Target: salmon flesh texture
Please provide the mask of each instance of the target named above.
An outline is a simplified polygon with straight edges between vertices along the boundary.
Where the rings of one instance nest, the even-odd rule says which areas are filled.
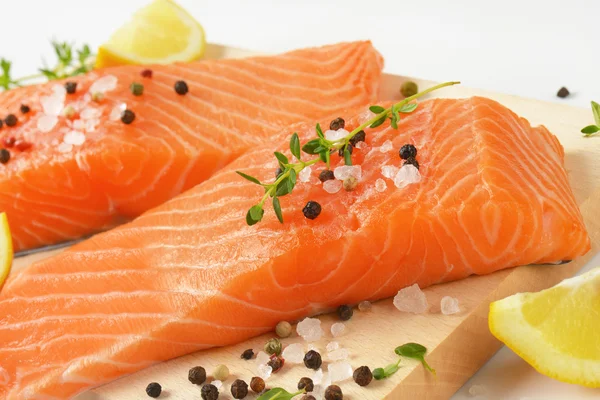
[[[271,208],[266,210],[262,223],[247,227],[244,214],[264,194],[262,188],[238,177],[237,169],[271,183],[277,165],[272,151],[287,149],[291,132],[298,131],[303,143],[315,136],[314,123],[300,124],[286,130],[286,139],[274,146],[254,148],[203,183],[121,227],[96,236],[55,257],[33,265],[9,281],[0,296],[0,379],[0,399],[64,398],[158,362],[203,349],[235,343],[273,329],[280,320],[292,321],[346,304],[391,297],[400,289],[416,283],[421,287],[520,265],[573,259],[590,249],[590,242],[563,166],[563,150],[557,139],[544,127],[533,127],[500,104],[485,98],[429,100],[401,120],[397,131],[386,125],[365,131],[367,148],[354,150],[353,160],[363,171],[356,190],[328,194],[316,177],[324,165],[314,166],[309,182],[298,182],[292,194],[281,198],[285,224],[280,224]],[[400,165],[398,149],[409,142],[417,146],[422,180],[400,189],[382,175],[381,166]],[[345,115],[350,130],[373,115],[364,107]],[[309,200],[320,202],[323,211],[315,220],[305,218],[301,210]],[[387,182],[383,192],[375,188],[378,178]],[[393,142],[391,151],[380,151],[387,140]],[[335,154],[332,168],[344,164]]]
[[[16,89],[0,94],[0,118],[12,113],[18,117],[18,125],[0,129],[0,148],[12,140],[33,144],[31,148],[20,152],[13,144],[9,163],[0,164],[0,211],[6,211],[12,231],[15,252],[82,237],[131,219],[205,180],[217,170],[288,125],[305,120],[313,120],[355,106],[369,104],[377,95],[383,60],[369,42],[354,42],[295,51],[276,56],[206,61],[152,66],[153,76],[150,80],[139,75],[146,66],[123,66],[94,71],[84,76],[68,79],[78,84],[76,94],[64,94],[63,81]],[[135,120],[128,126],[119,117],[125,107],[135,113]],[[174,83],[184,79],[190,91],[184,96],[175,93]],[[144,84],[143,96],[133,96],[129,87],[133,81]],[[93,101],[92,93],[106,93],[100,102]],[[32,110],[24,115],[19,111],[22,103]],[[66,108],[75,114],[70,118],[64,115]],[[49,124],[54,118],[56,125]]]

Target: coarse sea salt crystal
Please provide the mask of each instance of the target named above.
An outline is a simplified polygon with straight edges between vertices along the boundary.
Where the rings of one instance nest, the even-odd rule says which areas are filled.
[[[63,139],[63,142],[69,144],[79,146],[85,143],[86,139],[85,135],[81,132],[77,131],[74,130],[67,133],[65,135]]]
[[[263,380],[267,380],[271,375],[272,371],[272,367],[265,364],[262,364],[258,366],[257,371],[258,376],[262,378]]]
[[[300,343],[289,344],[282,352],[282,356],[287,362],[297,364],[303,362],[304,354],[305,356],[304,349],[304,345]]]
[[[116,121],[120,119],[124,110],[122,109],[120,105],[116,105],[118,106],[113,107],[109,115],[109,120],[114,121]]]
[[[58,122],[58,117],[54,115],[42,115],[37,121],[37,129],[42,132],[47,133],[45,132],[50,132],[56,125]]]
[[[330,141],[336,141],[341,139],[348,135],[350,133],[346,130],[344,129],[340,129],[336,131],[332,130],[327,130],[324,134],[325,138]]]
[[[393,144],[390,140],[386,140],[381,146],[380,149],[379,147],[380,152],[385,153],[391,151],[393,148]]]
[[[402,166],[394,178],[394,183],[397,188],[403,188],[411,184],[420,182],[421,178],[419,171],[416,167],[410,164]]]
[[[413,285],[400,290],[394,298],[393,303],[397,309],[403,312],[408,312],[418,314],[424,313],[428,307],[428,303],[426,297],[417,284],[413,284]]]
[[[361,301],[358,305],[358,309],[362,312],[369,311],[372,309],[372,303],[368,301]]]
[[[213,385],[219,390],[222,388],[223,384],[223,382],[219,380],[214,380],[210,383]]]
[[[381,171],[382,175],[386,178],[393,179],[397,174],[399,170],[399,168],[395,166],[391,165],[385,165],[381,167]]]
[[[259,365],[262,364],[268,364],[266,363],[270,360],[270,356],[267,353],[263,351],[259,351],[255,359],[255,363]]]
[[[340,348],[339,343],[335,341],[331,341],[333,342],[328,343],[326,347],[326,350],[329,352],[336,350]]]
[[[316,318],[306,318],[298,323],[296,328],[298,335],[302,337],[305,341],[310,342],[318,341],[322,337],[323,333],[321,326],[321,321]]]
[[[95,119],[101,116],[102,112],[100,109],[89,107],[85,107],[80,113],[80,118],[84,120],[93,119]]]
[[[387,185],[385,181],[383,179],[379,178],[378,178],[375,183],[375,188],[377,192],[383,192],[387,189]]]
[[[92,93],[98,93],[96,92],[104,93],[115,89],[119,80],[113,75],[107,75],[95,81],[90,87],[89,92]]]
[[[337,349],[327,353],[329,360],[334,361],[340,361],[348,359],[349,355],[349,351],[348,350],[343,348],[338,348],[340,349]]]
[[[338,361],[328,365],[328,374],[330,379],[332,383],[339,382],[343,381],[352,377],[353,371],[351,366],[348,362],[342,361]]]
[[[66,153],[72,151],[73,146],[72,144],[64,143],[60,143],[57,148],[58,151],[62,153]]]
[[[362,169],[360,165],[351,166],[347,166],[339,166],[334,169],[334,177],[337,179],[342,181],[351,176],[359,180],[361,179],[362,173]]]
[[[337,337],[341,336],[345,333],[346,327],[343,323],[339,322],[335,323],[331,326],[331,332],[333,336],[333,337]]]
[[[342,181],[337,180],[333,179],[335,180],[329,180],[324,182],[323,184],[323,188],[327,193],[334,194],[340,191],[343,185]]]
[[[82,120],[78,119],[78,120],[73,121],[73,126],[72,124],[73,129],[80,130],[84,130],[85,128],[85,122]]]
[[[323,370],[320,368],[314,372],[312,379],[314,384],[319,384],[322,382],[323,376]]]
[[[311,174],[312,170],[310,166],[306,166],[298,175],[298,177],[301,182],[308,182],[310,179]]]
[[[355,147],[358,149],[363,150],[364,150],[368,149],[368,145],[363,141],[359,141],[361,142],[356,143]]]
[[[444,315],[448,315],[455,314],[459,312],[460,312],[459,300],[455,298],[448,296],[444,296],[441,301],[441,311]]]
[[[469,391],[468,391],[471,396],[483,396],[487,394],[488,392],[487,388],[485,386],[481,385],[474,385],[469,388]]]
[[[51,115],[56,116],[60,115],[64,107],[64,100],[56,96],[52,95],[50,96],[41,96],[40,100],[44,114],[47,115]]]
[[[98,119],[90,119],[85,121],[85,131],[88,132],[94,132],[97,126],[100,122],[100,120]]]

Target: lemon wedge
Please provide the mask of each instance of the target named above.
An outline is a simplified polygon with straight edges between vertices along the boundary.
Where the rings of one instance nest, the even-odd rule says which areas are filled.
[[[8,276],[10,272],[12,264],[13,258],[13,252],[12,239],[7,217],[3,211],[0,215],[0,289]]]
[[[560,381],[591,387],[600,387],[600,310],[600,267],[577,277],[565,280],[554,287],[537,293],[520,293],[491,304],[489,316],[489,325],[491,333],[541,373]]]
[[[117,30],[110,38],[108,42],[99,48],[95,66],[99,68],[127,64],[166,64],[178,61],[192,61],[203,56],[206,45],[204,29],[192,16],[172,0],[154,0],[152,3],[136,12],[130,21]]]

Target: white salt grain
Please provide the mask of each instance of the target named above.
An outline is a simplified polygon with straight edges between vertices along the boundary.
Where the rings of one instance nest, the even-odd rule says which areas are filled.
[[[360,181],[362,174],[362,169],[360,165],[355,165],[353,166],[339,166],[334,169],[334,177],[337,179],[342,181],[351,176]]]
[[[375,187],[376,191],[382,193],[380,192],[384,192],[387,188],[387,185],[383,179],[380,178],[376,180]]]
[[[271,375],[272,371],[272,367],[265,364],[262,364],[258,366],[257,372],[258,376],[262,378],[263,380],[267,380]]]
[[[331,326],[331,332],[333,336],[333,337],[337,337],[341,336],[345,333],[346,327],[343,323],[339,322],[335,323]]]
[[[67,93],[66,88],[62,85],[58,84],[54,84],[52,88],[52,96],[53,96],[59,99],[62,99],[63,103]]]
[[[319,384],[322,382],[323,376],[323,371],[320,367],[313,375],[312,380],[315,385]]]
[[[444,296],[441,301],[441,311],[444,315],[448,315],[455,314],[459,312],[460,312],[459,302],[458,299],[448,296]]]
[[[327,193],[334,194],[340,191],[343,185],[342,181],[336,180],[328,180],[323,183],[323,188]]]
[[[329,377],[332,383],[339,382],[343,381],[352,377],[353,371],[351,366],[348,362],[340,361],[329,364],[328,369]]]
[[[63,142],[67,144],[79,146],[85,143],[86,139],[85,135],[81,132],[73,130],[64,135]]]
[[[400,290],[394,298],[393,303],[397,309],[403,312],[409,312],[417,314],[423,313],[427,310],[428,306],[426,297],[417,284],[413,284],[413,285]]]
[[[72,144],[64,143],[60,143],[57,148],[58,151],[62,153],[66,153],[72,151],[73,146]]]
[[[327,353],[327,355],[330,361],[340,361],[348,359],[349,355],[349,351],[348,350],[343,348],[338,348],[340,349],[337,349]]]
[[[300,343],[289,344],[282,352],[282,356],[287,362],[297,364],[303,362],[304,354],[305,356],[304,349],[304,345]]]
[[[85,131],[88,132],[94,132],[97,126],[100,122],[100,120],[98,119],[90,119],[85,121]]]
[[[330,141],[336,141],[341,139],[348,135],[350,133],[346,130],[344,129],[340,129],[336,131],[332,130],[327,130],[324,134],[326,139]]]
[[[56,116],[60,115],[64,106],[64,102],[61,99],[54,96],[41,96],[40,100],[44,114]]]
[[[381,145],[380,149],[379,147],[380,152],[385,153],[390,151],[393,149],[393,145],[391,141],[389,140],[387,140]]]
[[[42,115],[37,121],[37,129],[42,132],[47,133],[45,132],[50,132],[56,125],[58,122],[58,117],[54,115]]]
[[[381,167],[381,171],[382,175],[386,178],[393,179],[397,174],[399,170],[399,168],[395,166],[391,165],[385,165]]]
[[[402,166],[394,178],[394,183],[397,188],[403,188],[411,184],[420,182],[421,178],[419,171],[416,167],[410,164]]]
[[[219,390],[222,388],[223,384],[223,382],[219,380],[215,380],[210,383],[213,385]]]
[[[485,386],[481,385],[474,385],[469,388],[469,394],[472,396],[483,396],[487,394],[488,392],[487,388]]]
[[[310,342],[318,341],[322,337],[323,333],[321,326],[321,321],[316,318],[305,318],[304,320],[297,324],[297,331],[298,335],[302,337],[305,341]]]
[[[372,308],[372,303],[368,301],[361,301],[358,305],[358,307],[359,311],[363,312],[370,311]]]
[[[310,179],[311,174],[312,170],[310,166],[306,166],[298,175],[298,177],[301,182],[308,182]]]
[[[270,360],[270,356],[265,352],[261,351],[260,350],[256,357],[255,362],[255,363],[259,365],[264,364],[268,364],[266,363]]]
[[[363,141],[356,143],[355,147],[358,149],[363,150],[364,150],[368,149],[368,145]]]
[[[340,348],[339,343],[335,341],[331,341],[333,342],[328,343],[326,347],[326,350],[329,352],[336,350]]]
[[[113,75],[107,75],[95,81],[91,86],[89,90],[90,93],[105,93],[115,89],[119,80]]]
[[[85,122],[82,120],[78,119],[78,120],[73,121],[73,126],[72,124],[73,129],[80,130],[84,130],[85,128]]]
[[[80,118],[84,120],[93,119],[95,119],[101,116],[102,112],[102,111],[96,108],[88,107],[82,110],[80,114]]]

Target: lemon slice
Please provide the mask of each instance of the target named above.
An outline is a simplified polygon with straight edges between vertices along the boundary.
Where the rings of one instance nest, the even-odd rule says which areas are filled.
[[[492,333],[542,374],[561,381],[592,387],[600,387],[600,320],[600,267],[587,273],[564,281],[552,288],[536,293],[521,293],[490,304],[489,326]]]
[[[13,252],[12,239],[7,217],[3,211],[0,215],[0,289],[8,276],[11,269],[13,258]]]
[[[166,64],[178,61],[192,61],[203,56],[206,45],[204,29],[194,18],[172,0],[154,0],[151,4],[139,10],[133,15],[132,19],[116,31],[105,45],[100,46],[96,60],[96,68],[128,64]]]

